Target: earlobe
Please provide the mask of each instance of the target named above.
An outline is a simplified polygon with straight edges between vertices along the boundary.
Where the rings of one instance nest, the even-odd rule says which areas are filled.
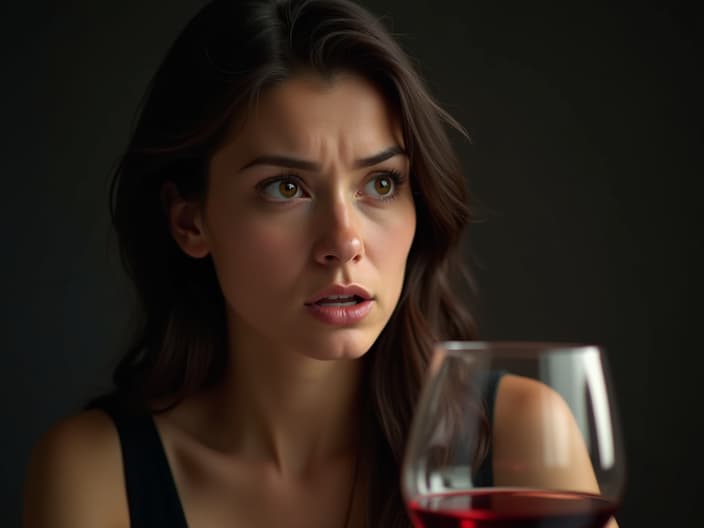
[[[182,250],[188,255],[194,258],[203,258],[209,254],[209,250],[202,220],[202,208],[200,203],[184,199],[173,182],[166,182],[162,185],[161,194],[162,203],[171,235]]]

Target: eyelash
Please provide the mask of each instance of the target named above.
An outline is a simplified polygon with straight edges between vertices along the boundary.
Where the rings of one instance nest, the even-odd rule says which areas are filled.
[[[395,169],[388,169],[376,173],[365,183],[364,187],[376,178],[389,178],[393,183],[393,190],[391,195],[374,198],[376,201],[383,202],[389,201],[398,197],[400,189],[407,182],[407,177],[401,174],[401,172]],[[269,178],[258,183],[256,187],[258,192],[265,197],[265,189],[273,183],[285,181],[291,181],[297,185],[301,192],[308,194],[305,190],[305,185],[302,179],[294,173],[288,173]],[[289,200],[273,200],[276,202],[285,202]]]

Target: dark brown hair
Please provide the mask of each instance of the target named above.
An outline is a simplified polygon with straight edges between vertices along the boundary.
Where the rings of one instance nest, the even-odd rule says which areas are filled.
[[[417,222],[401,298],[387,326],[364,358],[371,441],[370,445],[369,526],[410,527],[401,498],[398,475],[415,403],[434,342],[440,339],[472,339],[475,325],[458,300],[450,276],[461,233],[469,218],[466,185],[448,135],[448,126],[464,134],[458,123],[435,103],[406,55],[380,22],[361,7],[348,0],[215,0],[200,11],[177,38],[152,81],[130,142],[114,176],[111,192],[111,213],[124,265],[136,289],[141,321],[128,352],[115,370],[113,400],[135,408],[147,409],[151,401],[166,398],[175,403],[207,384],[217,383],[227,357],[224,302],[210,258],[193,259],[184,254],[170,236],[159,195],[164,182],[172,181],[184,198],[202,198],[206,192],[208,161],[229,128],[268,87],[304,70],[329,76],[341,71],[356,72],[374,83],[401,119],[406,149],[409,154]]]

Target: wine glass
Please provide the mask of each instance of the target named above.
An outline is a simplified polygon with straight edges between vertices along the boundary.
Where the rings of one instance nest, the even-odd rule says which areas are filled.
[[[436,348],[414,417],[402,470],[402,492],[410,514],[416,528],[502,528],[507,527],[562,528],[600,528],[617,526],[612,516],[620,503],[624,487],[625,464],[620,427],[605,355],[601,347],[574,344],[517,342],[454,342],[440,343]]]

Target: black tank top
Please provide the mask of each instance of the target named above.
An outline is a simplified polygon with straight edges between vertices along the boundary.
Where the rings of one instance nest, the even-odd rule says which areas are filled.
[[[187,524],[178,493],[161,440],[151,414],[135,415],[123,413],[109,407],[104,409],[111,417],[115,424],[120,440],[127,500],[129,509],[130,528],[156,528],[160,527],[177,528],[187,528]]]
[[[111,417],[115,424],[121,444],[123,467],[131,528],[188,528],[181,502],[158,431],[151,415],[132,415],[117,411],[111,406],[102,407]],[[489,423],[493,423],[493,410],[497,387],[502,373],[496,372],[491,374],[486,386],[485,402]],[[491,486],[493,481],[491,447],[490,442],[488,454],[474,478],[476,486]]]

